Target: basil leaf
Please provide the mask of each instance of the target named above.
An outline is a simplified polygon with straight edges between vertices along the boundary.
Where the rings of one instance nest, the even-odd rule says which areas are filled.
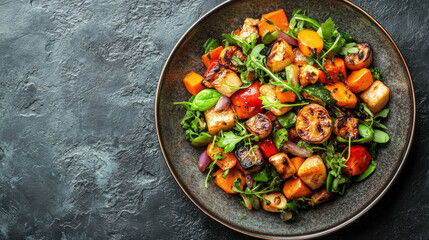
[[[214,106],[222,95],[216,90],[212,89],[204,89],[198,93],[192,103],[191,109],[194,110],[200,111],[204,111]]]

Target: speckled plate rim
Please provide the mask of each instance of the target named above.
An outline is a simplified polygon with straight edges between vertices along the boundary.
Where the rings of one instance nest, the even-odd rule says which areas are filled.
[[[390,35],[377,20],[359,6],[347,0],[337,0],[347,4],[364,14],[383,31],[395,48],[401,59],[407,73],[412,95],[412,119],[411,130],[408,136],[408,144],[405,151],[403,151],[402,159],[392,178],[378,196],[373,199],[370,203],[359,212],[349,219],[335,226],[322,231],[303,235],[288,236],[266,235],[252,232],[245,230],[224,222],[223,220],[211,214],[211,213],[192,198],[183,186],[184,184],[177,178],[174,170],[171,166],[165,152],[160,133],[158,119],[158,112],[160,103],[159,98],[161,87],[164,81],[167,66],[169,65],[172,60],[172,56],[176,53],[180,44],[185,40],[187,35],[202,21],[222,8],[235,2],[235,0],[229,0],[220,4],[205,14],[190,27],[181,37],[176,44],[168,57],[160,75],[156,91],[155,102],[155,121],[157,137],[163,157],[171,174],[179,186],[185,194],[200,210],[213,219],[231,229],[250,236],[266,239],[305,239],[319,237],[332,233],[350,224],[360,217],[370,209],[385,195],[399,175],[409,154],[410,149],[412,145],[414,135],[416,118],[416,104],[414,87],[412,78],[409,69],[403,56],[400,50]]]

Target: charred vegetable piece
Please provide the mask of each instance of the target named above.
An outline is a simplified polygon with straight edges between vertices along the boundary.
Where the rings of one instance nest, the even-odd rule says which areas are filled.
[[[273,44],[271,48],[270,54],[268,55],[266,64],[269,69],[273,72],[276,73],[281,71],[285,69],[288,65],[292,63],[294,59],[294,54],[291,46],[283,39],[277,39]]]
[[[373,58],[372,54],[372,50],[369,44],[365,43],[360,43],[362,44],[356,44],[356,48],[358,49],[358,53],[351,53],[345,56],[345,63],[348,69],[353,70],[358,70],[362,68],[367,68],[371,65]]]
[[[255,81],[251,86],[245,89],[240,90],[231,96],[231,100],[233,104],[233,108],[239,119],[247,119],[253,116],[262,111],[262,100],[259,99],[260,93],[260,88],[261,84],[259,81]]]
[[[342,169],[344,173],[351,177],[352,176],[360,175],[360,174],[364,173],[366,169],[367,169],[371,159],[372,159],[368,151],[362,146],[361,146],[355,145],[357,146],[352,146],[350,149],[350,157],[348,158],[348,152],[346,158],[347,158],[349,159],[346,164],[348,166]]]
[[[204,78],[201,83],[204,86],[208,88],[214,88],[214,86],[212,84],[223,72],[226,68],[221,65],[218,60],[214,60],[210,65],[203,76]]]
[[[234,113],[231,106],[230,105],[227,109],[221,112],[215,112],[213,107],[205,111],[204,112],[205,117],[209,133],[213,136],[214,136],[221,130],[226,131],[230,130],[235,126],[235,122]]]
[[[300,84],[305,87],[306,86],[309,84],[314,84],[318,81],[320,72],[318,69],[310,65],[305,65],[300,68],[299,79]]]
[[[325,105],[331,106],[336,104],[337,100],[333,99],[330,92],[326,87],[319,83],[312,85],[308,86],[303,89],[302,93],[304,97],[305,98],[323,106],[327,106]]]
[[[334,62],[332,62],[332,60],[328,58],[326,61],[325,66],[324,66],[328,74],[327,76],[325,72],[321,71],[320,80],[321,83],[326,84],[330,84],[341,81],[344,81],[347,77],[346,69],[345,64],[343,59],[335,57],[336,58],[333,58]]]
[[[245,20],[241,30],[238,34],[239,36],[247,39],[248,41],[252,34],[257,34],[255,35],[259,36],[258,25],[259,27],[259,20],[257,19],[247,18]]]
[[[366,103],[370,110],[374,113],[376,113],[382,110],[387,104],[389,100],[389,95],[390,91],[389,88],[380,81],[376,80],[370,87],[360,94],[360,98]]]
[[[282,179],[286,179],[294,175],[297,171],[292,163],[286,153],[281,152],[274,155],[269,158],[269,162],[273,165],[276,170],[276,172],[280,175]]]
[[[324,164],[322,158],[318,155],[313,155],[305,160],[298,170],[297,176],[308,186],[313,190],[317,189],[326,183],[327,174],[325,165]]]
[[[246,58],[242,51],[239,47],[235,46],[229,46],[222,50],[222,51],[220,54],[219,59],[221,64],[234,71],[240,70],[239,69],[239,67],[235,65],[233,61],[233,57],[236,56],[240,61],[244,62]]]
[[[235,152],[235,154],[242,169],[244,170],[245,174],[248,174],[256,172],[260,170],[264,164],[264,159],[262,154],[259,148],[252,148],[250,151],[248,146],[243,146],[238,148]]]
[[[274,212],[278,212],[286,207],[287,203],[287,200],[285,196],[281,193],[278,192],[276,193],[263,194],[262,197],[270,202],[270,204],[268,204],[264,201],[262,201],[262,207],[265,211]]]
[[[297,117],[296,126],[296,130],[300,137],[305,141],[311,143],[319,144],[325,142],[330,136],[333,128],[331,119],[329,115],[327,110],[322,106],[317,104],[310,104],[302,108]]]
[[[224,48],[223,46],[219,46],[211,50],[202,56],[202,61],[207,68],[209,67],[212,62],[218,60],[221,52]],[[218,41],[217,38],[216,41]]]
[[[314,192],[311,197],[311,201],[309,201],[308,205],[318,205],[327,201],[333,197],[333,195],[332,193],[328,193],[325,188],[319,190]]]
[[[234,87],[239,87],[243,84],[241,80],[234,71],[233,71],[229,69],[225,69],[219,77],[212,82],[213,87],[224,96],[231,97],[234,93],[238,91],[239,89]]]
[[[248,130],[255,136],[259,137],[259,139],[262,139],[266,137],[271,134],[272,128],[272,124],[269,118],[265,115],[261,113],[258,113],[258,114],[252,117],[245,122],[245,125]]]
[[[353,117],[349,116],[344,116],[346,117],[341,117],[336,119],[335,121],[334,128],[334,134],[341,137],[345,139],[347,139],[351,136],[351,140],[357,140],[358,138],[358,128],[359,120]]]

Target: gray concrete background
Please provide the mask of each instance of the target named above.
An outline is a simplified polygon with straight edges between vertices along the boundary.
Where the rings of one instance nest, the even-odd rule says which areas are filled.
[[[158,76],[169,53],[179,38],[194,21],[222,1],[218,0],[165,1],[65,0],[0,0],[0,239],[245,239],[249,238],[225,227],[206,216],[189,201],[174,181],[163,160],[157,143],[154,122],[154,97]],[[392,188],[376,206],[354,223],[325,239],[429,239],[429,182],[428,147],[429,115],[427,78],[429,69],[427,57],[429,50],[429,1],[355,0],[362,7],[378,20],[392,36],[404,54],[415,83],[418,113],[415,142],[405,168]]]

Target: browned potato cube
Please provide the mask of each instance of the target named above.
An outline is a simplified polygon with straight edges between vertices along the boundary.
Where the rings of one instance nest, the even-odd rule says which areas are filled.
[[[225,69],[219,77],[212,83],[215,89],[220,93],[225,96],[230,97],[237,91],[240,90],[237,88],[232,88],[228,86],[240,87],[242,84],[242,82],[235,72],[229,69]]]
[[[370,87],[360,94],[360,98],[367,104],[369,108],[372,112],[376,113],[382,110],[387,104],[389,100],[389,95],[390,91],[388,87],[381,82],[382,81],[376,80]]]
[[[299,77],[300,84],[304,87],[308,85],[309,84],[314,84],[318,81],[320,72],[318,69],[313,66],[309,65],[305,65],[300,68]]]
[[[284,70],[287,66],[293,62],[294,58],[294,54],[291,46],[283,39],[280,38],[276,40],[271,49],[270,53],[267,58],[267,62],[266,64],[269,69],[273,72],[276,73]]]
[[[313,155],[305,160],[298,170],[297,176],[308,186],[312,189],[314,190],[320,187],[325,184],[327,176],[326,169],[322,159],[319,155]]]
[[[272,122],[266,115],[259,113],[258,114],[252,117],[245,122],[246,129],[250,131],[253,135],[259,137],[259,139],[262,139],[270,135],[272,128]]]
[[[297,171],[292,163],[288,157],[286,153],[281,152],[274,155],[269,158],[269,162],[273,165],[277,172],[282,178],[282,179],[286,179],[294,175]]]
[[[230,105],[226,110],[219,112],[215,112],[213,107],[205,111],[204,112],[207,125],[209,133],[213,136],[217,134],[220,130],[227,131],[232,129],[235,125],[234,113],[232,108]]]

